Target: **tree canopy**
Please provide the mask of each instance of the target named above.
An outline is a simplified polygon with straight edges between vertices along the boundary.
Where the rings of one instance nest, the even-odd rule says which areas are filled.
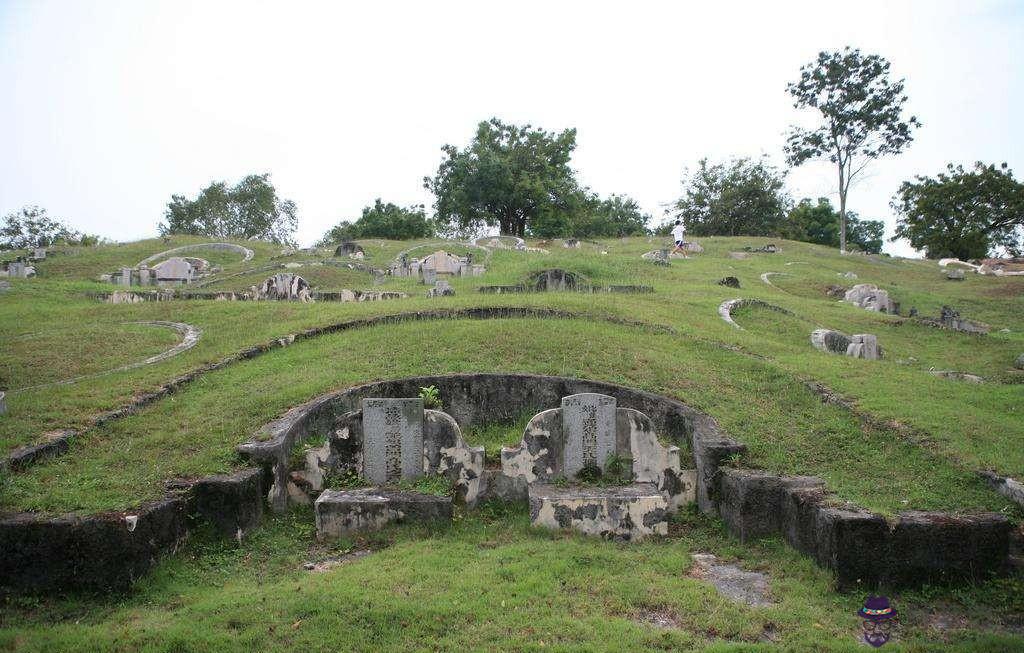
[[[614,194],[605,199],[586,190],[581,190],[567,202],[564,208],[542,212],[531,224],[527,234],[540,238],[559,238],[564,237],[587,238],[617,237],[641,235],[648,233],[648,226],[651,216],[642,212],[637,202],[627,196]]]
[[[355,222],[343,221],[331,228],[318,243],[319,246],[326,246],[348,240],[363,238],[379,238],[400,240],[429,237],[434,235],[434,225],[427,219],[422,205],[416,205],[404,208],[377,198],[373,206],[364,207],[362,214]]]
[[[820,244],[832,247],[840,247],[838,213],[827,198],[818,198],[816,204],[808,198],[804,198],[790,210],[786,230],[786,236],[791,239]],[[868,253],[880,253],[884,242],[884,221],[862,220],[851,210],[847,215],[847,236],[848,244]]]
[[[0,229],[0,249],[25,249],[50,246],[60,242],[75,245],[93,245],[100,241],[97,236],[88,236],[72,229],[59,220],[49,217],[45,208],[34,206],[25,206],[18,211],[7,214]]]
[[[891,81],[889,77],[890,63],[879,55],[863,55],[860,50],[847,47],[843,51],[820,52],[816,60],[801,67],[799,81],[787,85],[787,91],[794,97],[794,108],[809,108],[818,111],[820,123],[814,128],[791,127],[786,146],[787,163],[798,166],[811,159],[825,158],[836,166],[838,176],[839,206],[839,240],[841,252],[846,250],[847,230],[846,226],[848,191],[853,180],[876,158],[901,153],[911,143],[913,128],[921,126],[916,117],[902,118],[903,107],[907,99],[903,80]]]
[[[1011,255],[1019,256],[1024,248],[1024,184],[1015,180],[1012,172],[1005,163],[998,167],[977,162],[973,171],[949,164],[946,171],[933,177],[919,176],[902,184],[890,204],[899,216],[894,239],[906,238],[914,248],[925,251],[929,258],[954,257],[964,260],[989,256],[997,248],[1003,248]]]
[[[579,198],[574,172],[568,164],[575,146],[576,130],[571,128],[557,134],[534,128],[529,124],[518,126],[504,123],[493,117],[489,122],[479,122],[476,134],[468,148],[461,150],[451,145],[443,146],[444,158],[435,176],[424,178],[424,187],[433,192],[436,198],[436,220],[449,225],[446,230],[473,231],[485,226],[498,226],[503,234],[525,236],[536,220],[561,212],[571,212]]]
[[[700,160],[696,172],[686,174],[683,179],[684,195],[673,204],[675,216],[683,221],[689,234],[697,236],[724,235],[781,235],[791,201],[784,189],[784,174],[770,164],[765,158],[757,159],[741,158],[721,163],[710,163],[706,158]]]
[[[245,177],[234,186],[229,186],[224,182],[214,182],[200,191],[196,199],[191,200],[182,195],[173,195],[165,212],[165,222],[158,224],[160,234],[187,234],[223,238],[256,239],[285,244],[293,244],[293,235],[297,228],[296,205],[290,200],[279,198],[269,179],[269,174],[252,174]]]

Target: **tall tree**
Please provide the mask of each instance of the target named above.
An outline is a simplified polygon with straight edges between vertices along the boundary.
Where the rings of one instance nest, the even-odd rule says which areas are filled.
[[[436,220],[462,230],[471,230],[484,226],[498,226],[502,233],[523,237],[532,223],[545,213],[571,210],[577,186],[573,172],[569,165],[571,154],[575,147],[575,129],[568,129],[560,133],[547,132],[528,125],[518,126],[504,123],[495,118],[479,123],[475,137],[469,147],[463,150],[447,144],[442,149],[445,157],[433,178],[424,178],[424,187],[436,194]]]
[[[921,125],[915,116],[903,120],[903,107],[907,99],[904,93],[904,80],[891,81],[889,77],[890,63],[878,55],[863,55],[860,50],[847,47],[843,51],[821,52],[815,61],[801,67],[799,81],[787,85],[787,91],[794,97],[794,108],[810,108],[818,111],[820,120],[815,129],[792,126],[786,145],[787,162],[795,167],[811,159],[826,158],[837,167],[838,178],[840,251],[846,252],[847,230],[847,199],[851,184],[870,162],[881,157],[901,153],[912,140],[912,130]]]
[[[820,244],[833,247],[839,247],[839,215],[828,198],[818,198],[816,203],[805,197],[789,213],[785,233],[786,237],[796,240]],[[848,243],[866,252],[873,253],[880,253],[884,240],[884,225],[883,221],[862,220],[852,211],[847,211]]]
[[[49,246],[59,242],[84,245],[95,245],[100,239],[96,236],[86,236],[70,228],[59,220],[49,217],[45,208],[34,206],[26,206],[18,211],[7,214],[0,228],[0,249],[24,249]]]
[[[373,206],[364,207],[361,217],[354,222],[342,221],[327,232],[317,245],[324,246],[338,243],[344,240],[363,238],[380,238],[398,240],[429,237],[435,234],[433,224],[427,219],[422,205],[416,205],[405,208],[377,198]]]
[[[933,178],[921,176],[903,183],[891,203],[892,208],[900,215],[893,240],[905,237],[915,249],[924,250],[929,258],[954,257],[964,260],[985,257],[998,248],[1004,248],[1010,255],[1019,256],[1024,248],[1024,183],[1016,181],[1005,163],[998,167],[977,162],[971,171],[949,164],[946,171]]]
[[[790,201],[784,189],[784,174],[771,165],[765,158],[755,160],[742,158],[722,163],[710,163],[706,158],[700,160],[697,170],[683,177],[684,195],[674,203],[675,216],[683,221],[689,234],[697,236],[722,235],[781,235]]]
[[[245,177],[231,188],[224,182],[214,182],[200,191],[196,199],[191,200],[182,195],[173,195],[165,212],[165,221],[157,226],[161,235],[172,234],[188,234],[224,238],[257,239],[278,243],[293,244],[293,235],[297,228],[296,206],[293,201],[278,197],[276,190],[269,180],[269,174],[253,174]]]

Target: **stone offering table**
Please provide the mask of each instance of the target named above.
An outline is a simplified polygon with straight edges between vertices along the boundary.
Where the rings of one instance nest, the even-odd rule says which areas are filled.
[[[553,528],[570,527],[585,533],[625,539],[639,539],[647,535],[667,533],[667,515],[695,498],[695,470],[680,470],[679,447],[661,445],[656,436],[651,420],[639,411],[617,407],[616,398],[596,393],[581,393],[562,398],[561,407],[538,413],[527,425],[520,446],[502,449],[502,474],[512,479],[520,479],[527,484],[533,525]],[[604,475],[610,473],[614,462],[631,464],[630,484],[610,487],[559,487],[551,484],[557,481],[572,481],[584,475]]]

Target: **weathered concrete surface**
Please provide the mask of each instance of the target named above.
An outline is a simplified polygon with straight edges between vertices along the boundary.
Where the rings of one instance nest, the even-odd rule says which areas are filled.
[[[264,511],[264,486],[266,474],[263,469],[247,469],[233,474],[213,476],[201,479],[193,486],[192,494],[196,513],[210,522],[224,535],[240,540],[246,534],[261,523]]]
[[[845,293],[844,300],[866,310],[894,314],[898,314],[898,306],[890,297],[887,290],[879,289],[875,284],[856,284]]]
[[[16,449],[9,454],[4,462],[4,466],[13,471],[22,471],[30,466],[46,459],[62,455],[69,450],[71,439],[76,435],[76,431],[68,429],[45,433],[38,442]]]
[[[1009,524],[1004,515],[991,513],[965,516],[937,513],[906,512],[898,514],[892,526],[881,516],[855,506],[840,507],[829,504],[822,480],[811,477],[783,477],[759,470],[720,469],[717,507],[730,532],[744,540],[778,533],[797,550],[813,557],[818,564],[833,571],[840,587],[911,586],[929,582],[984,578],[987,574],[1002,572],[1007,561]]]
[[[690,576],[710,583],[724,596],[733,601],[755,607],[767,607],[775,604],[770,597],[767,575],[757,572],[745,571],[734,565],[719,563],[718,558],[711,554],[693,554],[691,557],[694,563],[689,572]]]
[[[1024,507],[1024,484],[1017,480],[1009,477],[1004,477],[988,470],[978,472],[994,490],[1018,504]]]
[[[604,488],[572,487],[563,488],[544,484],[533,484],[529,489],[531,523],[535,526],[557,529],[570,528],[588,535],[595,535],[611,539],[640,540],[651,535],[667,535],[668,504],[658,488],[651,484],[636,484],[625,487]]]
[[[175,549],[187,534],[187,500],[183,496],[154,502],[127,513],[107,513],[82,517],[73,515],[54,518],[30,514],[22,514],[0,518],[0,587],[19,593],[46,593],[79,590],[102,591],[123,591],[153,567],[162,555]]]
[[[389,523],[415,521],[450,521],[452,517],[452,498],[406,492],[376,489],[362,489],[349,491],[325,490],[315,502],[314,507],[317,535],[319,539],[326,540],[342,537],[358,532],[378,529]]]
[[[811,343],[814,348],[827,353],[841,354],[845,355],[851,342],[850,338],[841,332],[830,329],[816,329],[811,334],[810,339]]]

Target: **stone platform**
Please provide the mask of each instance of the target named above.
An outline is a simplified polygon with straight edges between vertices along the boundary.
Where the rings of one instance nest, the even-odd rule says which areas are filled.
[[[452,517],[452,498],[410,492],[369,488],[348,491],[326,490],[320,494],[314,505],[316,529],[318,538],[322,540],[342,537],[361,531],[378,529],[392,522],[415,521],[450,521]]]
[[[560,487],[548,484],[534,484],[529,487],[529,502],[532,525],[555,529],[570,528],[589,535],[598,535],[609,539],[640,540],[649,535],[667,535],[669,507],[665,497],[653,483],[636,483],[631,485],[619,487]]]

